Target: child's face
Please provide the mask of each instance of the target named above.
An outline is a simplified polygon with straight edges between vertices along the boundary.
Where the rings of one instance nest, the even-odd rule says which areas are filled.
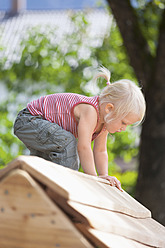
[[[105,123],[106,128],[109,133],[113,133],[118,132],[125,131],[127,126],[130,125],[131,125],[139,121],[139,116],[138,118],[137,114],[131,113],[132,114],[128,114],[127,116],[123,118],[119,118],[115,120],[108,123]]]

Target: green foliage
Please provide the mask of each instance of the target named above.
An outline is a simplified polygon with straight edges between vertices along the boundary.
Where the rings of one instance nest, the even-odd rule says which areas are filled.
[[[18,155],[23,153],[23,149],[24,147],[18,139],[12,135],[12,131],[13,123],[8,117],[6,112],[1,111],[0,128],[1,132],[0,133],[0,168],[4,165],[11,161],[13,158],[14,157]]]
[[[147,41],[150,49],[151,54],[154,56],[156,55],[156,51],[158,43],[158,37],[159,27],[162,16],[163,11],[165,7],[165,1],[163,0],[154,0],[150,1],[138,0],[137,3],[137,8],[135,8],[136,13],[138,17],[139,24],[143,34]]]
[[[21,45],[22,55],[20,61],[12,64],[10,68],[3,73],[3,78],[9,90],[11,90],[17,94],[25,91],[25,86],[27,90],[25,94],[32,95],[39,94],[42,90],[47,94],[56,91],[68,91],[72,90],[74,92],[85,93],[80,86],[83,75],[83,69],[92,64],[89,57],[83,59],[80,55],[82,48],[91,49],[85,37],[88,37],[87,32],[87,27],[88,23],[85,17],[82,13],[71,16],[71,21],[74,31],[70,34],[66,33],[61,40],[57,39],[56,36],[57,29],[48,26],[44,28],[39,26],[33,28],[27,31],[27,36],[22,40]]]
[[[134,195],[137,178],[137,172],[133,168],[128,171],[122,171],[122,168],[117,165],[114,161],[117,157],[118,157],[122,158],[124,162],[131,162],[132,158],[136,158],[138,154],[138,148],[137,141],[138,137],[137,133],[133,132],[131,129],[131,127],[127,127],[127,130],[124,132],[119,134],[119,133],[114,134],[113,137],[108,136],[107,148],[108,146],[109,166],[109,175],[112,175],[118,178],[120,181],[123,189],[130,193],[132,196]]]
[[[114,176],[119,180],[120,180],[122,187],[124,190],[133,196],[134,196],[135,192],[135,188],[137,180],[138,173],[136,172],[138,171],[126,171],[122,173],[117,172],[113,173],[113,177]]]
[[[110,151],[109,157],[111,158],[112,155],[112,161],[118,156],[122,158],[126,162],[130,162],[132,158],[137,156],[138,152],[137,142],[138,138],[138,134],[135,132],[133,132],[132,127],[127,127],[127,130],[124,132],[120,133],[116,133],[111,137],[108,138],[108,152]]]
[[[105,37],[103,44],[96,52],[96,56],[99,63],[102,64],[110,70],[112,75],[111,76],[111,80],[112,82],[124,78],[136,81],[136,78],[134,72],[132,68],[129,64],[129,61],[126,52],[125,48],[123,45],[123,41],[117,26],[115,22],[113,22],[111,29],[110,36]],[[103,85],[100,86],[103,87]]]

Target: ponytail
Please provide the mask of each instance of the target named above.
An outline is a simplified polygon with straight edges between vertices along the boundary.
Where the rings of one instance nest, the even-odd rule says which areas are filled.
[[[106,79],[107,83],[108,86],[110,84],[110,80],[111,74],[109,70],[103,66],[100,66],[97,71],[94,77],[95,82],[99,77],[104,77],[102,78]]]

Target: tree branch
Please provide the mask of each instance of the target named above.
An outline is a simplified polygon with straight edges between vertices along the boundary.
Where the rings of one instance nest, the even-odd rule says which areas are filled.
[[[150,78],[150,74],[152,69],[151,63],[153,62],[153,57],[152,57],[146,40],[142,34],[137,19],[137,17],[132,6],[131,5],[129,0],[107,0],[108,3],[111,9],[118,26],[122,36],[124,44],[126,48],[130,61],[130,63],[134,69],[136,75],[139,81],[143,84],[144,88],[146,87],[148,79]]]

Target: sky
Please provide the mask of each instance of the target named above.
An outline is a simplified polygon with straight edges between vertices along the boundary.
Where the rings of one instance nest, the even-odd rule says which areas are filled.
[[[50,9],[65,9],[69,8],[76,9],[80,9],[88,7],[95,7],[101,4],[106,4],[106,0],[26,0],[26,8],[30,10],[35,10]],[[11,1],[13,0],[0,0],[0,10],[8,10],[10,9]]]

